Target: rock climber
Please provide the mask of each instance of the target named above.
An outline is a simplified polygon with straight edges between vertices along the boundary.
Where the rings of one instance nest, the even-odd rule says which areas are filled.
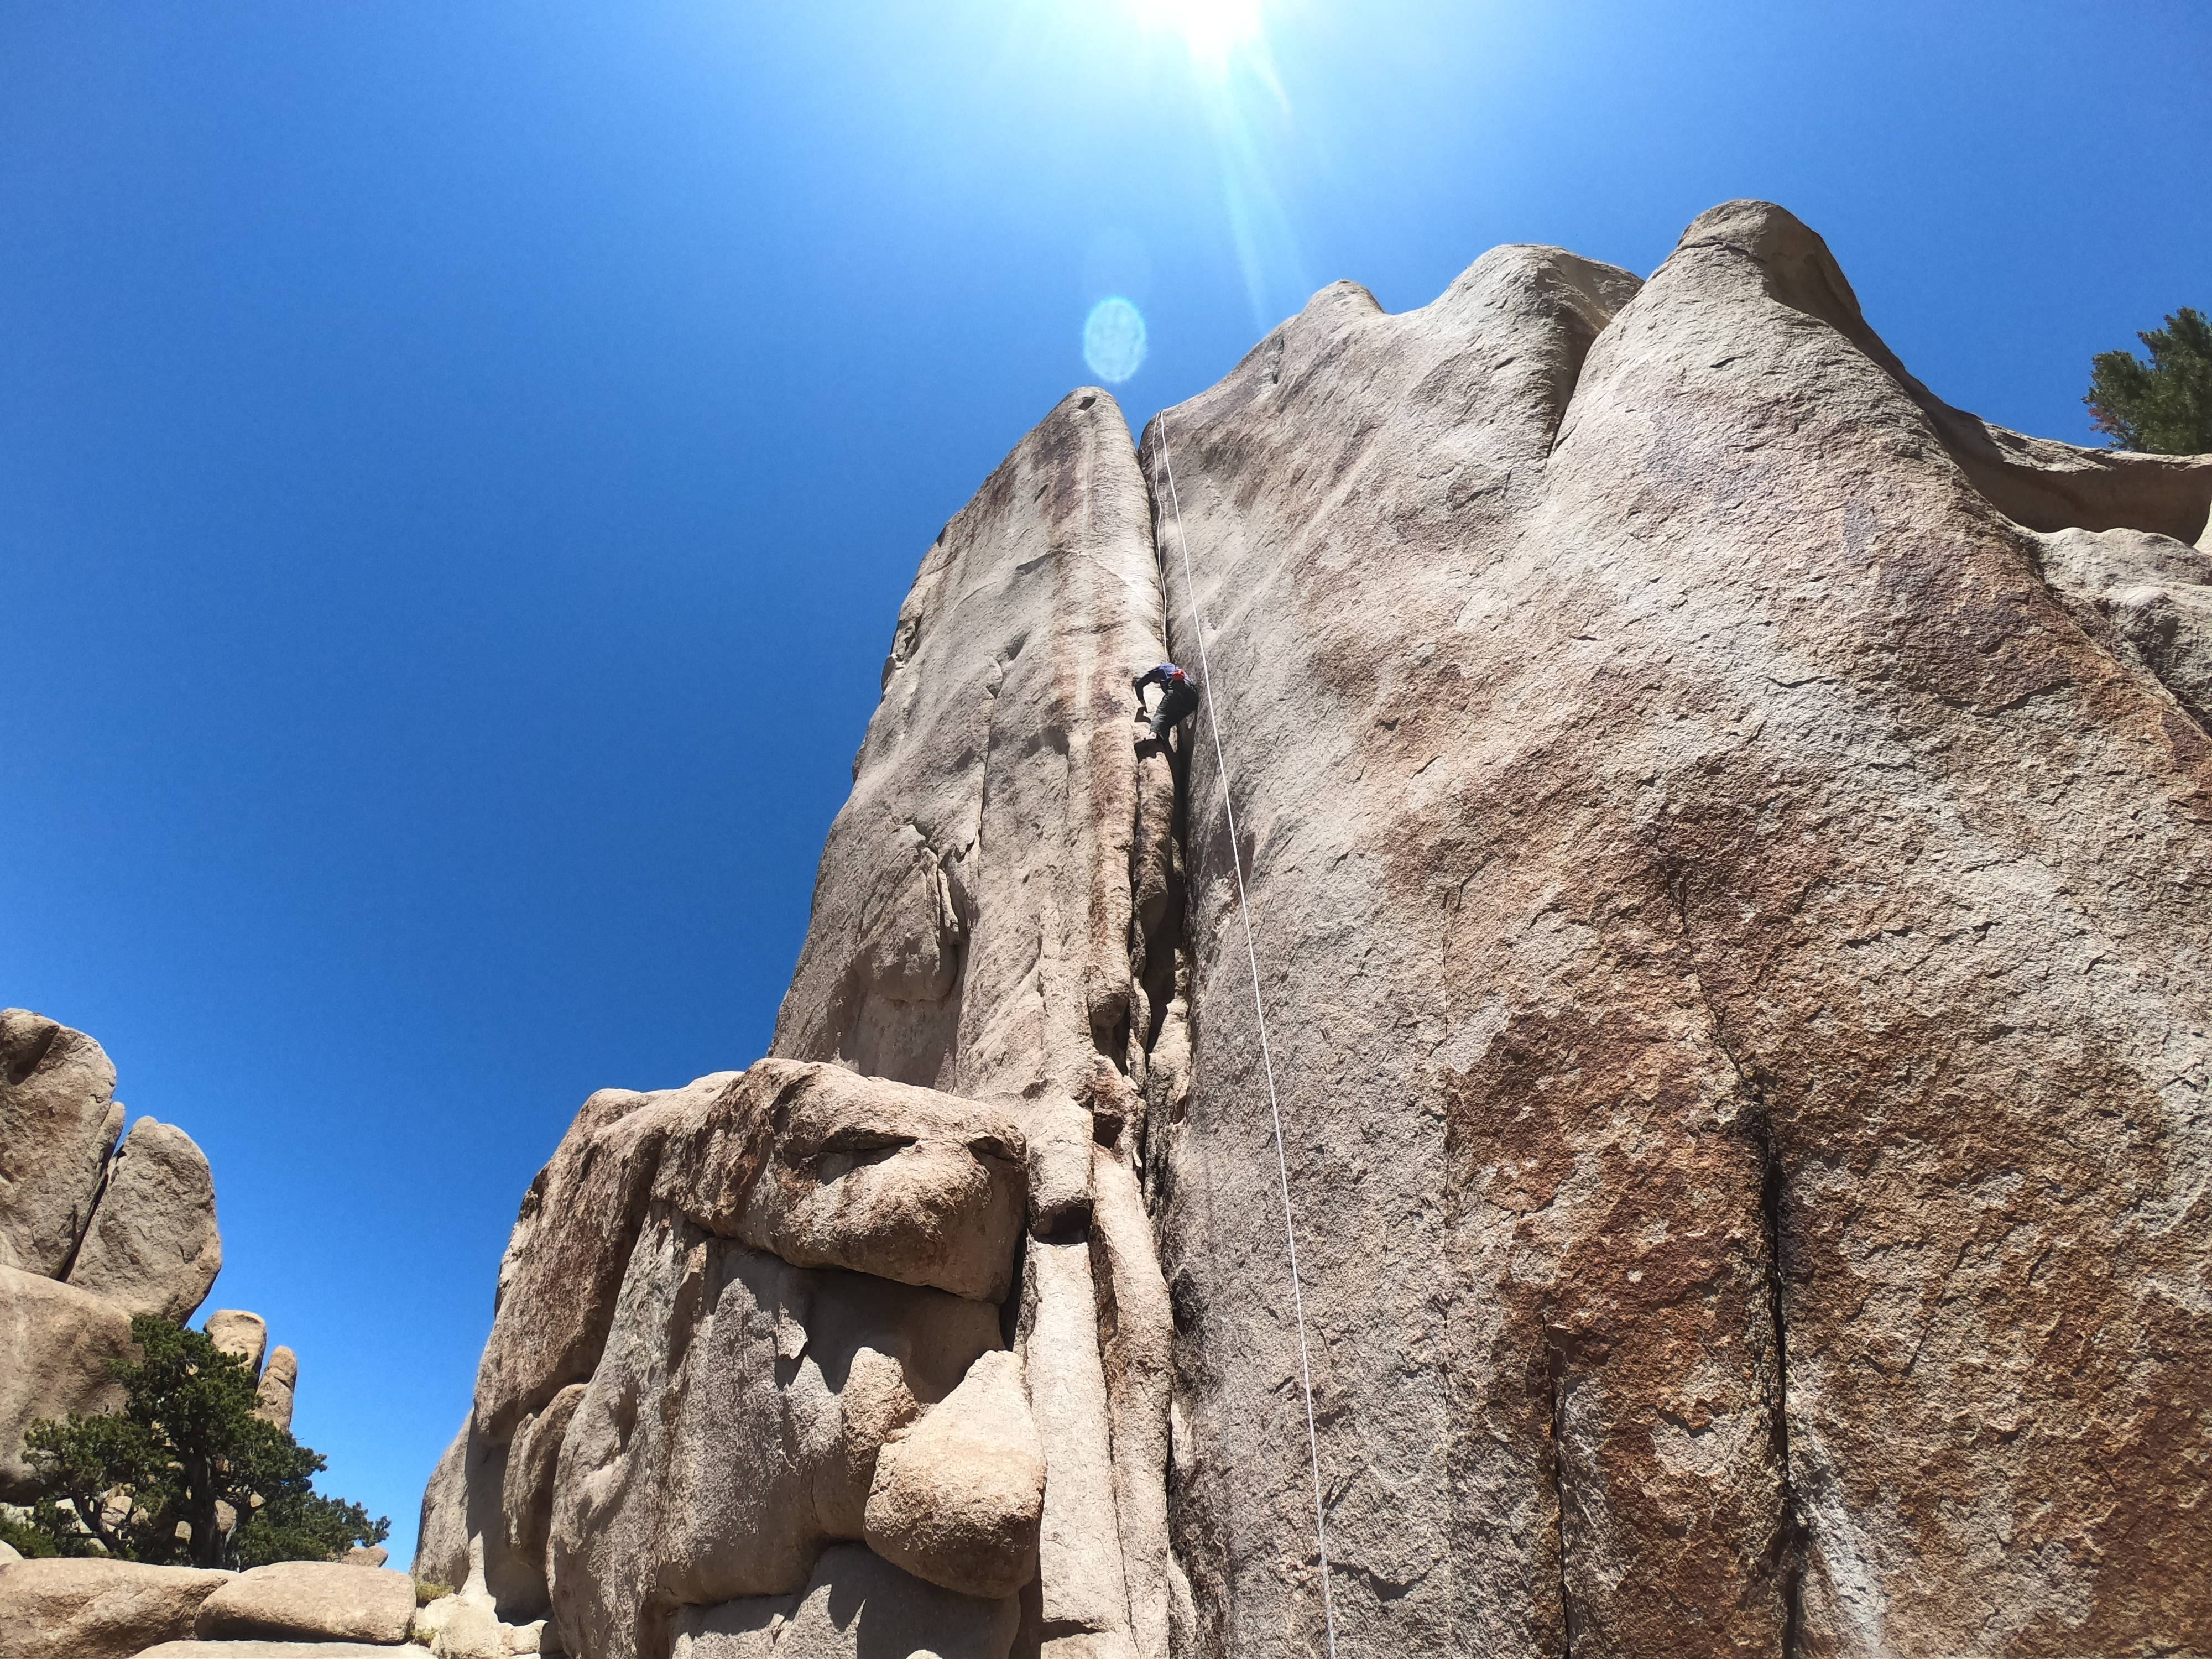
[[[1166,733],[1199,705],[1199,690],[1182,668],[1170,662],[1164,662],[1140,676],[1132,680],[1142,708],[1146,688],[1155,684],[1163,688],[1163,695],[1149,719],[1152,738],[1164,741]]]

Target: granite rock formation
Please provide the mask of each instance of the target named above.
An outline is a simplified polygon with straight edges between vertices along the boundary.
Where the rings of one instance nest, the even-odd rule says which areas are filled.
[[[261,1372],[267,1340],[267,1322],[259,1316],[246,1310],[222,1309],[213,1311],[204,1323],[203,1329],[217,1348],[244,1361],[258,1378]]]
[[[80,1289],[30,1273],[0,1267],[0,1501],[26,1503],[38,1496],[36,1482],[24,1455],[23,1431],[34,1419],[64,1419],[73,1412],[92,1414],[121,1408],[125,1395],[107,1369],[109,1362],[134,1358],[128,1312]]]
[[[2208,1152],[2212,460],[2093,453],[2008,433],[1942,404],[1881,345],[1820,238],[1778,207],[1733,202],[1701,217],[1650,281],[1548,247],[1495,249],[1429,307],[1395,317],[1339,283],[1132,447],[1110,398],[1074,392],[1024,440],[929,550],[901,617],[769,1060],[665,1093],[594,1095],[524,1200],[469,1419],[426,1492],[418,1572],[590,1659],[1206,1658],[1285,1654],[2045,1656],[2212,1651],[2212,1160]],[[1199,671],[1207,705],[1167,746],[1146,740],[1129,678],[1169,655]]]
[[[234,1578],[226,1572],[82,1558],[24,1560],[0,1570],[0,1651],[9,1659],[127,1659],[158,1644],[190,1637],[202,1604]]]
[[[212,1176],[200,1149],[179,1128],[141,1116],[124,1136],[125,1108],[113,1099],[115,1069],[93,1038],[27,1010],[0,1010],[0,1502],[27,1502],[39,1494],[23,1450],[23,1430],[33,1419],[116,1411],[124,1401],[107,1364],[136,1357],[129,1328],[135,1315],[185,1323],[205,1299],[222,1263]],[[263,1364],[267,1324],[250,1311],[215,1310],[204,1328],[217,1346],[244,1359],[258,1378],[260,1416],[289,1429],[298,1366],[289,1348],[277,1347]]]
[[[290,1431],[299,1373],[298,1361],[293,1350],[281,1344],[270,1351],[257,1385],[258,1403],[255,1414],[283,1431]]]
[[[53,1279],[64,1277],[88,1227],[112,1150],[123,1127],[125,1109],[113,1099],[115,1069],[93,1039],[26,1010],[0,1010],[0,1265]]]
[[[221,1267],[222,1255],[211,1172],[199,1148],[179,1129],[144,1116],[136,1121],[112,1156],[100,1200],[68,1274],[68,1281],[131,1312],[182,1323],[204,1301]]]
[[[416,1607],[416,1594],[409,1575],[381,1568],[329,1561],[286,1561],[255,1567],[229,1577],[200,1604],[192,1629],[198,1640],[225,1642],[254,1640],[399,1644],[407,1638]]]

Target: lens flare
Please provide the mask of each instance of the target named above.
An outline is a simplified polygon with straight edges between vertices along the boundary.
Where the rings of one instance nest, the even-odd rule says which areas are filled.
[[[1093,373],[1108,384],[1119,384],[1131,379],[1144,362],[1147,346],[1146,324],[1137,307],[1127,300],[1115,295],[1100,301],[1090,313],[1083,329],[1083,353],[1087,364]]]
[[[1261,0],[1132,0],[1135,15],[1146,31],[1172,33],[1180,39],[1194,60],[1218,68],[1240,50],[1259,44],[1265,36]]]

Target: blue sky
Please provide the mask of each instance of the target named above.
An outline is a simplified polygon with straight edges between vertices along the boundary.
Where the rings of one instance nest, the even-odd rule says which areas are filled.
[[[228,1264],[210,1304],[256,1309],[302,1357],[298,1431],[410,1549],[422,1480],[465,1412],[503,1239],[527,1180],[592,1088],[668,1086],[759,1054],[799,948],[819,842],[846,789],[897,604],[935,529],[1085,368],[1084,321],[1109,295],[1142,313],[1149,355],[1117,392],[1133,422],[1212,382],[1314,286],[1349,276],[1395,310],[1424,303],[1496,242],[1551,241],[1648,273],[1696,212],[1737,195],[1778,199],[1829,238],[1876,327],[1939,394],[2012,426],[2084,443],[2087,360],[2185,303],[2212,308],[2212,11],[2197,0],[1814,4],[1261,3],[1265,37],[1224,62],[1198,38],[1255,0],[755,4],[736,0],[0,1],[0,996],[92,1032],[117,1061],[124,1100],[193,1134],[215,1164]]]

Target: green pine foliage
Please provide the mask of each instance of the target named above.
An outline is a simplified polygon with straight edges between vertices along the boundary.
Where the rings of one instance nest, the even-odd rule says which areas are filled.
[[[312,1479],[325,1468],[325,1459],[254,1414],[258,1399],[246,1363],[216,1348],[205,1334],[139,1316],[131,1325],[141,1359],[109,1364],[127,1395],[120,1413],[33,1421],[24,1433],[28,1459],[44,1489],[28,1527],[52,1554],[106,1554],[140,1562],[236,1568],[282,1560],[328,1559],[356,1543],[375,1544],[389,1535],[388,1520],[369,1521],[361,1506],[314,1492]],[[219,1525],[217,1504],[227,1504],[240,1523],[228,1534]]]
[[[2166,318],[2166,328],[2137,334],[2150,356],[2148,362],[2123,349],[2094,356],[2092,386],[2085,399],[2097,428],[2108,435],[2116,447],[2152,453],[2192,454],[2212,453],[2212,324],[2198,311],[2185,307]]]

